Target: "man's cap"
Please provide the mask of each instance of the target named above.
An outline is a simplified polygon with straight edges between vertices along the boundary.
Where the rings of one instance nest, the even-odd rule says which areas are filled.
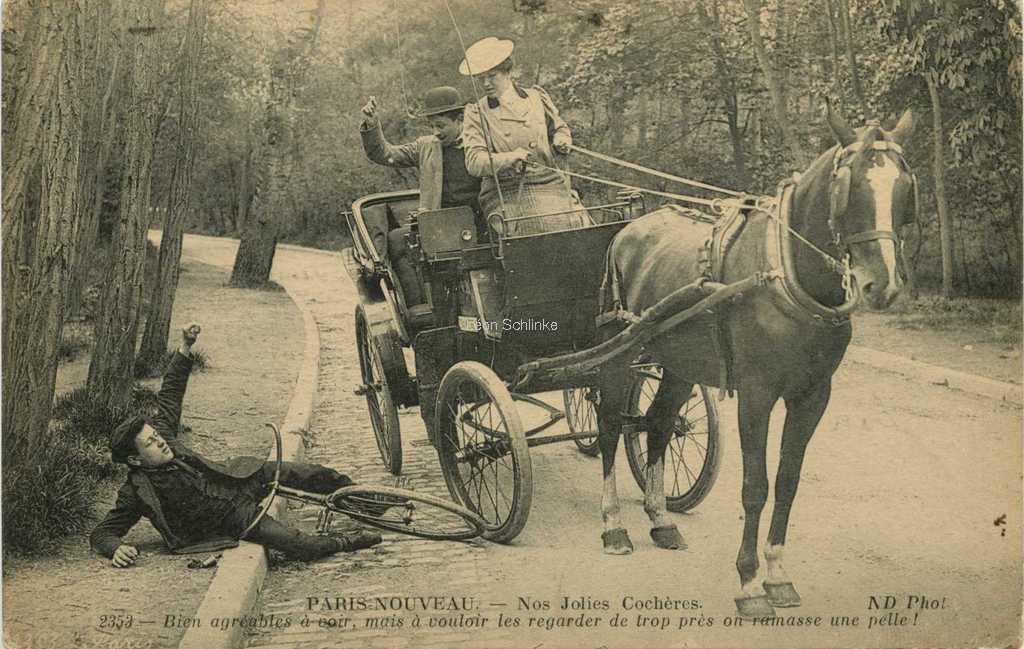
[[[145,415],[137,414],[128,418],[116,427],[112,435],[110,442],[111,457],[114,462],[126,463],[128,456],[137,454],[137,449],[135,445],[135,438],[142,430],[147,421]]]
[[[427,91],[424,96],[424,109],[418,116],[425,117],[463,109],[465,105],[458,90],[456,88],[448,86],[442,86],[433,88]]]
[[[465,50],[465,57],[459,65],[460,75],[469,76],[483,74],[501,64],[513,53],[514,43],[510,40],[487,37],[472,44]]]

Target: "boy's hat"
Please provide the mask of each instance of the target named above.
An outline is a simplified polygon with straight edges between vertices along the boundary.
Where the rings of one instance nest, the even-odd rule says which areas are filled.
[[[137,454],[137,449],[135,445],[135,439],[142,430],[147,421],[143,415],[134,415],[125,420],[115,428],[110,441],[111,458],[115,462],[126,463],[128,456]]]
[[[448,86],[442,86],[429,89],[424,96],[424,109],[418,116],[425,117],[463,109],[465,105],[458,90],[456,88]]]

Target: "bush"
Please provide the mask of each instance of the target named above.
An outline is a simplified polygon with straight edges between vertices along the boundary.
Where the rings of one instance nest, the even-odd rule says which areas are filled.
[[[55,435],[35,457],[16,460],[3,472],[2,483],[4,494],[3,521],[3,551],[29,555],[43,553],[52,549],[64,536],[85,531],[92,520],[96,496],[102,479],[94,472],[96,457],[92,450],[84,454],[82,441]]]
[[[1020,301],[970,298],[945,299],[935,296],[922,296],[917,299],[898,302],[892,308],[897,317],[893,324],[896,328],[912,330],[928,329],[943,331],[971,330],[982,340],[1010,346],[1021,346],[1022,307]]]
[[[56,400],[51,420],[51,433],[53,438],[58,438],[68,447],[77,451],[79,469],[97,480],[115,478],[121,469],[110,460],[109,449],[110,436],[117,425],[136,412],[141,412],[151,415],[155,413],[157,395],[153,390],[137,384],[133,388],[127,405],[112,410],[104,404],[96,403],[84,386],[67,393]]]
[[[81,353],[91,348],[93,343],[93,337],[92,326],[84,323],[66,323],[63,329],[61,340],[58,351],[58,357],[60,362],[66,362],[75,360]]]

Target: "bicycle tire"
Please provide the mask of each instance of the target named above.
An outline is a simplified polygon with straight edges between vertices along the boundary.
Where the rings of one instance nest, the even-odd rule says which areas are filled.
[[[486,523],[479,515],[453,502],[427,494],[399,488],[379,486],[360,486],[356,485],[339,489],[326,498],[331,510],[376,528],[433,540],[465,540],[481,536],[486,528]],[[409,511],[428,512],[427,516],[419,516],[423,524],[418,526],[409,516],[401,517],[394,511],[397,506]],[[380,513],[366,510],[385,506]]]
[[[280,431],[276,425],[272,423],[266,423],[265,426],[271,428],[274,434],[275,444],[275,464],[274,475],[270,490],[267,495],[263,498],[259,511],[250,523],[238,537],[239,540],[244,540],[247,535],[255,528],[267,513],[271,507],[277,494],[283,461],[283,441]]]

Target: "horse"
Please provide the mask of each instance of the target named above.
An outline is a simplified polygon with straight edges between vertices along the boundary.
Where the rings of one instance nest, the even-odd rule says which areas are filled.
[[[731,303],[717,319],[721,338],[729,343],[731,370],[723,372],[724,347],[712,339],[707,315],[660,334],[645,345],[644,354],[664,369],[659,388],[646,414],[647,456],[644,508],[652,523],[651,536],[658,548],[685,549],[686,543],[666,512],[663,456],[680,408],[690,397],[694,384],[736,389],[742,456],[743,533],[736,562],[740,583],[736,604],[739,615],[750,618],[774,615],[775,607],[799,606],[801,600],[782,564],[788,522],[808,444],[829,402],[832,378],[852,337],[848,313],[860,300],[873,310],[885,310],[904,287],[899,227],[916,209],[916,181],[900,147],[913,130],[914,116],[908,109],[890,132],[874,121],[856,132],[830,108],[826,117],[837,144],[823,153],[782,192],[778,213],[761,204],[745,208],[746,222],[722,257],[719,282],[729,284],[762,272],[766,286],[748,291]],[[611,241],[604,286],[615,285],[619,309],[637,315],[702,274],[695,245],[687,248],[694,225],[664,207],[631,222]],[[599,378],[598,437],[604,479],[602,501],[604,551],[610,554],[628,554],[634,547],[620,522],[614,468],[630,374],[629,363],[621,360],[603,367]],[[758,572],[757,540],[759,524],[768,493],[766,442],[771,411],[780,398],[785,402],[786,412],[770,527],[765,550],[766,574],[762,584],[754,583]],[[774,238],[781,238],[782,262],[765,252]]]

